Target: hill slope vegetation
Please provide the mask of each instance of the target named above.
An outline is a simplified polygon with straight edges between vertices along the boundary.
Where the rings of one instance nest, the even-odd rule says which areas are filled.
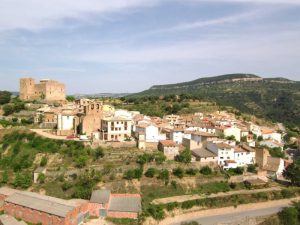
[[[234,107],[242,112],[252,114],[259,117],[263,117],[278,122],[282,122],[290,126],[300,126],[300,81],[293,81],[283,78],[262,78],[256,75],[250,74],[230,74],[213,77],[201,78],[193,81],[181,83],[164,85],[156,85],[145,91],[127,97],[161,96],[172,95],[187,95],[196,96],[204,100],[215,101],[218,105]]]

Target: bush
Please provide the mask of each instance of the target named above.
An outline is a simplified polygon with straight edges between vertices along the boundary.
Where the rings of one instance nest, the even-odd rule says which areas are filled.
[[[156,172],[157,172],[155,168],[150,168],[146,171],[145,175],[146,177],[150,177],[151,178],[155,176]]]
[[[190,150],[186,149],[184,151],[180,152],[180,154],[175,157],[175,160],[179,162],[186,163],[190,163],[191,161],[192,155]]]
[[[165,214],[163,210],[163,207],[160,205],[150,205],[148,209],[147,210],[147,211],[153,218],[157,220],[161,220],[165,218]]]
[[[0,105],[9,103],[11,98],[11,93],[7,91],[0,91]]]
[[[158,178],[166,181],[169,180],[169,175],[170,175],[168,170],[166,169],[164,169],[160,171]]]
[[[76,167],[81,168],[85,167],[87,163],[88,159],[88,157],[86,156],[80,156],[76,159],[75,160]]]
[[[47,165],[48,160],[46,156],[43,156],[40,163],[40,166],[43,167]]]
[[[196,221],[192,221],[188,222],[183,222],[179,225],[198,225],[200,224]]]
[[[193,176],[197,174],[198,170],[196,169],[190,168],[186,170],[186,174]]]
[[[140,179],[142,177],[143,173],[143,172],[142,168],[136,168],[138,169],[128,170],[126,171],[124,175],[124,178],[128,180],[136,179]]]
[[[180,205],[176,202],[170,202],[172,203],[167,203],[166,208],[168,211],[172,211]]]
[[[183,178],[184,174],[184,170],[182,168],[178,167],[179,168],[173,169],[173,173],[172,171],[173,175],[174,175],[178,177],[179,178]]]
[[[288,207],[286,208],[285,208],[279,213],[278,214],[280,220],[283,225],[298,225],[298,217],[299,213],[297,209],[292,207]]]
[[[45,183],[46,178],[45,174],[41,173],[40,175],[39,173],[38,180],[41,184]]]
[[[31,186],[32,182],[32,178],[30,173],[27,173],[23,174],[17,173],[15,178],[13,182],[13,186],[15,187],[19,187],[25,189]]]
[[[102,148],[101,147],[97,147],[99,148],[95,149],[94,155],[94,159],[97,160],[104,157],[104,152]]]
[[[254,173],[256,173],[257,172],[256,167],[255,165],[251,164],[249,166],[248,164],[247,171],[247,172]]]
[[[290,190],[286,189],[282,189],[281,192],[282,197],[285,198],[290,198],[295,196],[295,193]]]
[[[65,191],[71,188],[72,186],[72,184],[68,182],[65,181],[62,185],[62,190]]]
[[[212,169],[210,167],[206,166],[205,166],[200,169],[200,173],[204,175],[211,175],[212,173]]]
[[[276,147],[278,148],[273,148],[269,149],[269,152],[272,157],[280,158],[284,158],[285,156],[284,152],[280,149],[282,148]]]

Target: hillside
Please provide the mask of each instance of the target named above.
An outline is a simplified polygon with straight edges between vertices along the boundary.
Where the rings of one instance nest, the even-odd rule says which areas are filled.
[[[219,105],[235,107],[242,112],[249,113],[275,121],[279,121],[291,126],[295,125],[300,126],[300,81],[293,81],[283,78],[262,78],[256,75],[250,74],[229,74],[213,77],[202,78],[188,82],[174,84],[160,85],[156,85],[147,90],[130,96],[131,97],[156,96],[164,96],[172,94],[180,95],[185,94],[196,96],[201,99],[210,101],[214,101]]]

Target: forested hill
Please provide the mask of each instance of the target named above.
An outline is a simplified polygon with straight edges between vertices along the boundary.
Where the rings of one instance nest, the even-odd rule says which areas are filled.
[[[245,113],[249,113],[276,121],[282,122],[289,125],[295,125],[300,126],[300,81],[293,81],[283,78],[262,78],[256,75],[250,74],[229,74],[219,76],[203,78],[188,82],[164,85],[156,85],[145,91],[129,96],[130,97],[157,96],[164,96],[172,94],[179,95],[186,95],[184,94],[195,96],[200,99],[214,101],[221,105],[234,107]]]

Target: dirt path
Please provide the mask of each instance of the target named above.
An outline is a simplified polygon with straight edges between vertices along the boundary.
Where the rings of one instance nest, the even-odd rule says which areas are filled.
[[[47,138],[59,140],[67,140],[66,137],[67,136],[58,136],[47,132],[47,130],[41,129],[29,129],[33,132],[37,133],[37,134]],[[78,141],[80,140],[78,138],[75,138],[71,140]]]
[[[230,214],[235,213],[235,214],[245,212],[252,210],[266,209],[270,208],[279,207],[285,207],[289,205],[292,201],[299,201],[300,197],[296,198],[272,201],[260,203],[254,203],[242,205],[240,205],[236,208],[232,207],[228,207],[215,209],[210,209],[196,212],[188,213],[167,218],[157,224],[162,225],[170,225],[176,223],[184,222],[186,221],[197,220],[201,218],[212,217],[210,216],[218,217],[222,218],[222,215]]]
[[[191,195],[186,195],[176,196],[164,198],[156,199],[151,202],[154,204],[165,204],[173,202],[178,202],[178,203],[190,200],[201,199],[218,197],[222,197],[227,196],[239,194],[251,194],[261,192],[262,192],[280,191],[282,189],[277,187],[272,187],[270,188],[259,189],[251,190],[239,190],[235,191],[223,192],[215,194],[205,195],[197,195],[199,194]]]

